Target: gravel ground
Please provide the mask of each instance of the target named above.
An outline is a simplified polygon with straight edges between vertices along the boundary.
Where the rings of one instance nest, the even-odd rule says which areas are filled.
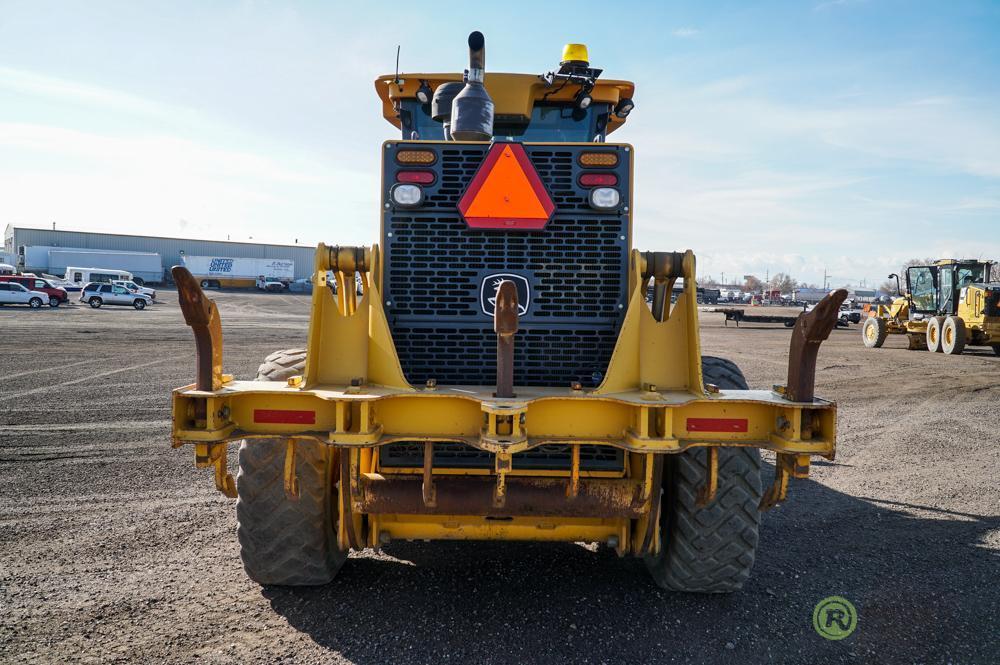
[[[95,662],[144,661],[421,663],[430,662],[831,662],[996,663],[1000,637],[1000,507],[997,408],[1000,397],[1000,358],[978,350],[958,358],[906,350],[902,339],[893,337],[881,351],[865,350],[856,327],[835,331],[819,356],[818,393],[841,404],[837,461],[817,464],[809,481],[792,481],[790,501],[764,516],[756,569],[742,592],[721,597],[667,593],[651,585],[640,562],[579,545],[498,543],[399,543],[380,553],[354,553],[334,584],[309,590],[262,589],[246,579],[238,559],[233,503],[215,492],[209,470],[195,470],[191,451],[169,448],[169,390],[193,377],[193,343],[170,291],[162,301],[143,313],[124,308],[0,309],[0,660],[7,662]],[[271,350],[305,344],[309,299],[291,295],[219,293],[226,338],[226,371],[247,379]],[[720,315],[702,315],[703,351],[740,362],[752,386],[766,388],[783,379],[789,331],[779,326],[723,327]],[[826,641],[813,630],[810,617],[817,602],[829,595],[845,596],[859,609],[858,629],[843,641]]]

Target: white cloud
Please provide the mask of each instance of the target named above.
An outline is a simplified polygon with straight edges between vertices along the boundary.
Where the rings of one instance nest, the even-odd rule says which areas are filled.
[[[52,98],[64,103],[83,104],[111,112],[141,114],[165,119],[170,118],[175,119],[178,114],[191,117],[195,115],[193,111],[152,101],[126,92],[45,75],[36,72],[5,67],[0,67],[0,88],[27,95]]]
[[[821,282],[824,267],[835,277],[872,282],[914,256],[1000,256],[1000,239],[979,235],[952,239],[940,229],[995,213],[1000,204],[1000,127],[994,122],[991,101],[932,94],[876,99],[870,94],[790,101],[769,95],[757,76],[737,75],[713,82],[690,84],[669,81],[641,97],[646,114],[636,114],[620,137],[636,144],[636,244],[645,249],[695,249],[702,274],[788,271],[800,279]],[[966,189],[957,192],[920,186],[937,178],[953,183],[960,180]],[[884,257],[873,256],[872,248],[893,247]],[[921,179],[921,185],[906,183],[908,172]],[[969,175],[994,181],[979,187]],[[865,248],[855,254],[842,252],[844,247]],[[786,256],[791,249],[800,258],[793,261]]]
[[[174,234],[184,219],[183,232],[193,237],[223,238],[229,236],[290,243],[295,236],[312,243],[326,238],[312,236],[316,221],[330,217],[330,210],[337,210],[342,235],[351,235],[351,221],[366,218],[370,209],[368,192],[377,191],[377,176],[353,169],[332,167],[287,156],[243,150],[229,150],[162,135],[120,137],[34,124],[0,123],[0,180],[5,184],[2,206],[5,222],[45,224],[55,220],[65,227],[121,231],[125,229],[160,234]],[[370,233],[348,241],[370,242]]]
[[[691,38],[696,36],[700,34],[700,30],[692,27],[681,27],[673,30],[672,32],[673,36],[680,38]]]

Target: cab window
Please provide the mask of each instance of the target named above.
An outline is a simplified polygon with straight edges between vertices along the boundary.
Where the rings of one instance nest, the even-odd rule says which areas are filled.
[[[499,139],[506,138],[529,142],[604,142],[610,109],[608,104],[594,104],[585,110],[579,110],[573,104],[538,102],[533,107],[530,122],[501,117],[496,118],[494,125],[494,136]],[[403,99],[401,109],[402,138],[406,140],[417,138],[423,140],[444,140],[444,129],[442,123],[435,121],[430,115],[430,104],[422,105],[415,100]]]
[[[82,273],[80,272],[76,272],[72,274],[74,275],[73,280],[73,281],[78,282],[82,281]]]
[[[49,288],[49,287],[48,283],[43,280],[35,280],[34,283],[34,288],[38,289]]]
[[[981,265],[977,266],[970,266],[960,267],[957,271],[957,284],[958,288],[963,288],[972,283],[981,283],[986,281],[984,274],[984,266]]]
[[[935,312],[937,303],[934,271],[930,266],[908,268],[907,274],[914,310],[920,312]]]
[[[115,286],[112,291],[116,294],[126,294],[127,290],[123,287],[119,286]]]

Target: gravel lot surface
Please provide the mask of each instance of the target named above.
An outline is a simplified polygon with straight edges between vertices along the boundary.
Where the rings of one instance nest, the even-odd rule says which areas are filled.
[[[756,569],[742,592],[721,597],[667,593],[652,586],[640,562],[579,545],[496,543],[399,543],[382,553],[356,552],[333,584],[314,589],[262,589],[245,578],[238,556],[233,502],[215,492],[209,470],[195,470],[192,451],[170,449],[169,389],[193,380],[194,347],[173,293],[168,291],[146,312],[119,307],[0,310],[0,662],[345,662],[371,664],[462,662],[997,663],[1000,651],[1000,358],[978,349],[958,358],[906,350],[903,338],[892,338],[882,350],[864,350],[857,327],[835,331],[820,353],[817,392],[841,405],[837,461],[816,464],[810,481],[793,481],[788,502],[764,516]],[[250,379],[267,352],[305,344],[309,300],[305,296],[225,293],[217,295],[225,326],[226,371]],[[783,381],[789,331],[781,326],[723,327],[721,314],[702,316],[703,352],[732,358],[742,366],[753,388]],[[830,595],[846,596],[859,610],[859,628],[843,641],[826,641],[813,630],[810,617],[817,602]]]

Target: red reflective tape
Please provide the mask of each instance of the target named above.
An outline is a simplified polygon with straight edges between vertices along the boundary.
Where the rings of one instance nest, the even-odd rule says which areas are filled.
[[[686,428],[688,432],[748,432],[748,419],[720,418],[688,418],[686,422]]]
[[[258,423],[273,424],[315,424],[315,411],[293,410],[259,409],[254,409],[254,422]]]
[[[522,230],[542,230],[546,225],[548,220],[536,218],[506,218],[476,217],[465,217],[466,221],[469,227],[481,229],[503,230],[507,229]]]

